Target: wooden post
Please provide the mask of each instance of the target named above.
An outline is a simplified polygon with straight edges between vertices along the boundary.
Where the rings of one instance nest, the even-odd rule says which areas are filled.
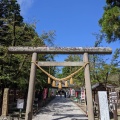
[[[32,120],[32,110],[33,106],[34,92],[35,81],[36,73],[36,65],[33,63],[31,63],[31,68],[30,75],[29,84],[28,93],[27,102],[26,113],[25,120]],[[37,58],[37,53],[33,53],[32,57],[32,61],[35,62],[36,62]]]
[[[86,90],[87,102],[88,116],[88,120],[94,120],[93,106],[92,96],[92,92],[91,85],[90,76],[89,65],[88,63],[85,67],[85,72],[84,70],[85,78],[85,84]],[[84,53],[84,61],[85,63],[89,62],[88,59],[88,53]]]

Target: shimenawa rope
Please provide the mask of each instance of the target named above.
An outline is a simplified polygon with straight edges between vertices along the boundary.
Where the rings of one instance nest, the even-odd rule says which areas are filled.
[[[80,68],[76,71],[66,77],[62,78],[57,78],[53,76],[46,71],[37,64],[36,62],[32,61],[31,62],[33,63],[43,72],[47,75],[49,75],[47,76],[56,81],[60,81],[65,80],[65,81],[70,79],[71,78],[76,74],[88,64],[90,63],[88,62],[86,63]]]

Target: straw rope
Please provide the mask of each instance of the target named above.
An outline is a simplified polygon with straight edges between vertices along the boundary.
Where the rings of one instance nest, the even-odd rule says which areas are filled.
[[[86,63],[80,68],[76,71],[66,77],[62,78],[57,78],[53,76],[46,71],[42,68],[35,62],[31,61],[33,63],[43,72],[47,75],[49,75],[47,76],[56,81],[60,81],[65,80],[65,81],[69,79],[79,72],[81,70],[88,64],[90,63],[88,62]]]

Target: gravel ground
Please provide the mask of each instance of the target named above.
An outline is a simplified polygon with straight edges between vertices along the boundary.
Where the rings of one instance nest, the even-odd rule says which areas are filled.
[[[39,113],[35,116],[34,116],[33,120],[88,120],[84,112],[74,103],[68,98],[60,97],[61,96],[56,96],[56,98],[50,102],[47,106],[40,109]]]

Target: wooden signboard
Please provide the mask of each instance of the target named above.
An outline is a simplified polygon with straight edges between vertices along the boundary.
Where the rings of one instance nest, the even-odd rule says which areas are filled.
[[[9,88],[5,88],[4,91],[3,99],[2,110],[2,116],[7,116],[8,112],[8,98]]]
[[[110,92],[109,95],[109,99],[110,103],[117,103],[118,101],[118,99],[117,92]]]
[[[105,91],[98,91],[99,104],[100,110],[100,120],[110,120],[109,113],[108,103],[107,96],[107,92]]]

